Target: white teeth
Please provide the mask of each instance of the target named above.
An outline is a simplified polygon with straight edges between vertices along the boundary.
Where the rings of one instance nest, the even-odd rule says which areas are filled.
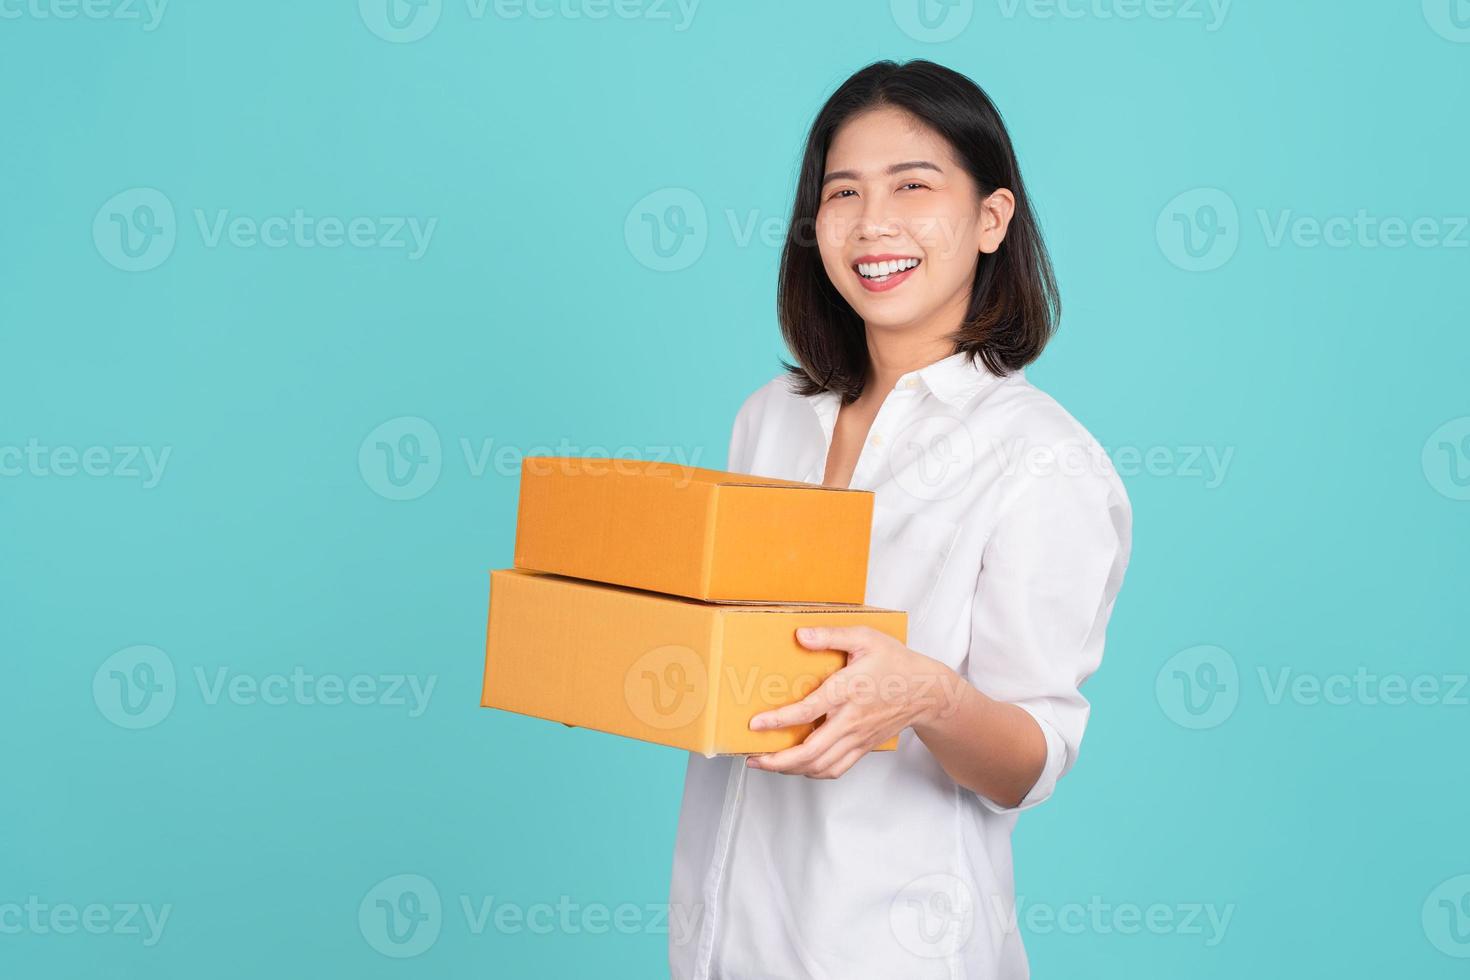
[[[880,279],[916,267],[919,263],[918,258],[907,258],[899,260],[891,260],[875,263],[858,263],[857,268],[858,272],[865,278]]]

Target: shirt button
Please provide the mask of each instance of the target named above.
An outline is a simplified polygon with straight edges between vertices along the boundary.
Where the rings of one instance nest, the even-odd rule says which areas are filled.
[[[880,434],[874,434],[870,440],[871,444],[875,446],[881,446],[883,443],[883,436]]]
[[[906,389],[912,389],[917,387],[918,383],[918,379],[914,378],[908,378],[901,385]]]

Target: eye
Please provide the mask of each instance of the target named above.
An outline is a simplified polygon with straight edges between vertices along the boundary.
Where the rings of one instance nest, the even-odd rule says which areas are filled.
[[[909,182],[901,185],[901,189],[905,189],[911,187],[927,189],[926,185],[919,182]]]
[[[833,193],[829,199],[836,199],[841,197],[845,194],[852,193],[856,193],[850,188],[843,188]]]

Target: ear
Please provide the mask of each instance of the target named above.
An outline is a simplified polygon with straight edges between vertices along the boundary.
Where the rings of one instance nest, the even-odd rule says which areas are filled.
[[[997,251],[1005,237],[1010,222],[1015,210],[1015,199],[1013,194],[1005,188],[998,188],[981,202],[981,213],[979,251],[988,255]]]

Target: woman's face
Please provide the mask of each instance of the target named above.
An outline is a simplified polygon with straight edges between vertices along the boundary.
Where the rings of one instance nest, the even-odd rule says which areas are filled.
[[[816,223],[818,245],[825,270],[836,288],[869,327],[892,329],[933,324],[944,331],[956,328],[968,306],[979,254],[998,249],[1014,206],[1013,196],[1004,188],[986,197],[956,159],[947,141],[904,110],[886,107],[855,115],[836,131],[828,152]]]

